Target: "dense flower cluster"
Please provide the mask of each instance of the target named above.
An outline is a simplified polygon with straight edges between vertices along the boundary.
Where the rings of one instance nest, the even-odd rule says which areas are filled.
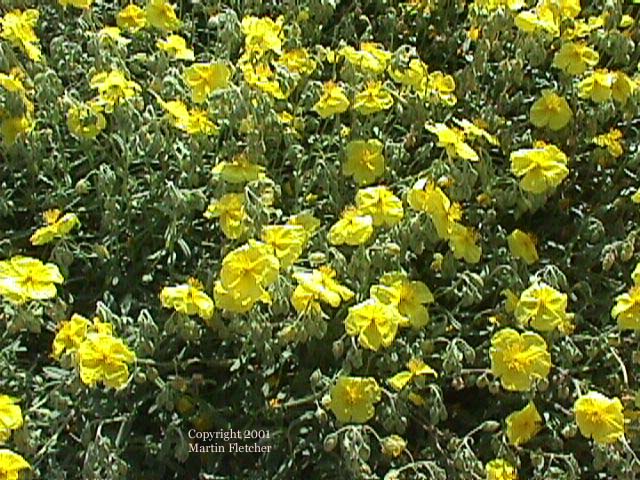
[[[62,323],[53,342],[53,357],[59,359],[63,353],[71,355],[78,369],[82,382],[90,386],[94,386],[101,381],[105,386],[118,389],[124,387],[129,379],[128,365],[135,361],[135,354],[118,338],[113,335],[113,326],[96,318],[92,323],[87,319],[75,313],[70,320]]]
[[[640,412],[637,339],[640,322],[638,119],[640,111],[640,33],[634,9],[623,1],[535,0],[230,2],[56,0],[0,6],[0,365],[3,369],[0,422],[0,479],[82,477],[125,479],[138,470],[159,479],[223,474],[233,478],[296,478],[339,470],[341,478],[408,478],[514,480],[521,478],[632,478],[640,467],[637,453]],[[262,435],[260,444],[274,447],[264,458],[229,463],[226,453],[196,459],[184,432],[242,429]],[[73,312],[96,311],[92,320]]]

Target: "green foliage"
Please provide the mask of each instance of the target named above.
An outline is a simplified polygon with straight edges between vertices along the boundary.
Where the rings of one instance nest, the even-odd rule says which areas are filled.
[[[0,299],[0,393],[18,397],[26,420],[6,444],[32,464],[24,478],[71,479],[294,479],[299,478],[410,479],[483,479],[488,461],[504,457],[529,479],[636,478],[640,472],[638,426],[640,407],[638,333],[619,329],[610,313],[617,296],[631,288],[631,273],[638,260],[638,205],[630,199],[639,187],[639,84],[626,102],[595,103],[580,96],[579,80],[552,65],[561,39],[517,29],[508,7],[489,12],[469,1],[352,1],[306,0],[302,2],[219,1],[177,2],[182,34],[199,62],[220,61],[232,68],[230,86],[201,105],[220,131],[215,135],[190,135],[172,125],[158,100],[178,99],[195,108],[182,72],[191,63],[174,60],[155,46],[164,35],[153,28],[121,34],[132,41],[125,46],[98,37],[99,29],[115,25],[117,13],[129,2],[97,0],[86,10],[51,2],[7,0],[0,7],[0,16],[14,9],[37,8],[40,14],[36,29],[45,61],[34,62],[8,41],[0,39],[0,74],[19,67],[33,111],[33,130],[0,145],[0,261],[22,254],[56,264],[65,278],[56,298],[19,305]],[[355,293],[355,298],[334,308],[322,303],[323,316],[300,316],[289,301],[297,284],[287,269],[269,289],[271,304],[260,303],[243,315],[219,309],[207,320],[163,308],[158,296],[163,288],[197,278],[211,298],[225,256],[251,238],[259,239],[262,226],[280,224],[306,210],[322,222],[294,267],[332,266],[337,280]],[[503,327],[526,329],[505,306],[505,290],[519,294],[538,280],[568,295],[568,311],[574,314],[574,333],[543,332],[553,363],[551,373],[527,392],[507,392],[490,370],[491,337]],[[390,110],[365,116],[352,109],[324,120],[313,109],[328,81],[341,81],[351,102],[369,78],[343,58],[329,62],[326,50],[378,41],[398,65],[411,56],[455,79],[456,105],[423,98],[384,75],[395,102]],[[349,140],[375,138],[384,143],[385,172],[378,182],[404,201],[404,219],[392,228],[376,228],[370,241],[356,247],[330,245],[326,236],[359,191],[352,178],[343,175],[344,149]],[[369,290],[386,273],[400,270],[429,286],[434,295],[426,328],[401,330],[390,347],[371,352],[345,333],[344,321],[351,306],[369,298]],[[126,386],[119,390],[84,385],[69,355],[56,362],[51,353],[57,330],[74,313],[113,324],[115,334],[138,356]],[[288,99],[275,99],[246,81],[239,62],[245,49],[242,18],[283,15],[283,51],[305,47],[318,66],[308,77],[277,70],[282,85],[293,88]],[[582,2],[581,19],[607,14],[604,25],[584,38],[600,55],[599,67],[636,76],[640,56],[638,23],[621,28],[622,14],[637,15],[637,7],[615,0]],[[407,197],[417,180],[428,178],[464,209],[462,223],[478,232],[482,255],[476,264],[456,258],[427,213],[410,208]],[[96,73],[118,68],[141,86],[141,92],[115,108],[95,140],[73,136],[67,123],[70,108],[97,96],[89,81]],[[622,400],[627,421],[625,441],[603,446],[580,435],[572,410],[576,398],[592,389]],[[510,153],[531,148],[537,140],[556,145],[568,156],[568,175],[558,187],[538,195],[524,190],[511,169]],[[375,377],[383,392],[373,418],[364,424],[339,424],[330,408],[330,392],[338,376]],[[270,451],[264,454],[190,453],[190,430],[267,431]],[[500,144],[473,143],[481,161],[450,157],[424,122],[454,125],[453,118],[479,120]],[[243,239],[227,239],[218,220],[203,217],[209,203],[231,192],[243,194],[250,227]],[[553,89],[567,100],[574,115],[569,125],[558,131],[532,126],[529,111],[544,89]],[[544,418],[545,428],[523,447],[508,445],[505,418],[533,399]],[[82,226],[49,244],[34,247],[29,240],[50,208],[77,214]],[[243,185],[225,183],[211,169],[242,154],[265,168],[266,177]],[[438,378],[421,378],[397,393],[386,382],[416,356],[438,371]],[[539,261],[531,266],[513,256],[506,238],[517,227],[535,236]],[[591,140],[615,127],[622,132],[624,153],[616,159]],[[382,438],[400,434],[408,445],[397,459],[381,453]],[[0,114],[27,108],[0,87]],[[288,124],[277,116],[284,111],[296,117]]]

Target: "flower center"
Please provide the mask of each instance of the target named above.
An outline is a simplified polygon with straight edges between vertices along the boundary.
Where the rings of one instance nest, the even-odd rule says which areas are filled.
[[[360,399],[360,394],[357,388],[352,386],[347,386],[346,389],[346,399],[348,404],[352,406],[357,404]]]

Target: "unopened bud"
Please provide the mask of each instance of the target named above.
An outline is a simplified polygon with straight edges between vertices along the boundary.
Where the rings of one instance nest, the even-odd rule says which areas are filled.
[[[326,436],[323,443],[323,447],[325,451],[326,452],[330,452],[334,450],[337,444],[337,436],[334,434],[333,434]]]

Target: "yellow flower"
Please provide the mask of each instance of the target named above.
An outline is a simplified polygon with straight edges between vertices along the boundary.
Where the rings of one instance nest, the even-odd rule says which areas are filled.
[[[623,137],[623,135],[621,131],[612,127],[608,132],[597,136],[592,139],[592,143],[593,143],[601,147],[605,147],[611,156],[615,158],[621,156],[624,152],[623,147],[620,141]]]
[[[517,307],[519,300],[519,296],[510,289],[506,289],[501,292],[501,295],[505,297],[505,310],[509,313],[513,313]]]
[[[187,315],[197,315],[203,319],[206,320],[212,317],[214,309],[214,305],[213,301],[203,290],[203,285],[198,281],[190,278],[187,284],[181,284],[174,287],[164,287],[160,294],[160,299],[163,307],[173,309],[180,313]]]
[[[68,213],[61,217],[60,216],[61,212],[58,210],[45,212],[44,216],[47,223],[47,226],[39,228],[31,237],[30,240],[31,244],[36,246],[48,243],[54,239],[63,237],[69,233],[73,228],[80,225],[77,215],[73,213]]]
[[[561,129],[568,124],[573,114],[566,100],[550,90],[543,90],[542,95],[532,106],[530,112],[530,117],[531,123],[540,128],[547,126],[552,130],[556,131]]]
[[[283,53],[277,61],[276,63],[285,67],[291,73],[302,75],[309,75],[315,70],[316,64],[309,54],[307,50],[303,48],[299,48]]]
[[[582,98],[589,98],[593,101],[599,103],[605,102],[612,98],[612,94],[613,84],[616,79],[615,75],[605,69],[598,69],[578,83],[579,95]]]
[[[462,131],[450,128],[441,123],[430,124],[430,123],[425,124],[425,128],[432,133],[438,136],[438,146],[445,148],[449,156],[453,158],[458,157],[472,161],[479,161],[479,156],[465,141],[465,137]]]
[[[263,166],[253,163],[249,159],[245,154],[240,154],[233,157],[231,161],[222,161],[215,166],[212,171],[215,175],[219,175],[225,181],[231,183],[244,183],[254,181],[265,177],[264,173],[265,169]]]
[[[341,376],[331,390],[329,407],[340,422],[347,423],[365,423],[375,415],[375,409],[374,404],[380,401],[381,397],[381,390],[375,379],[370,377],[351,377]]]
[[[308,239],[310,239],[316,232],[321,225],[321,221],[308,212],[302,212],[295,215],[290,216],[287,222],[288,225],[300,226],[303,227]]]
[[[528,265],[532,265],[539,260],[533,236],[518,229],[515,229],[507,238],[509,249],[513,257],[522,259]]]
[[[276,115],[278,119],[279,122],[285,125],[288,125],[292,123],[296,120],[296,117],[292,114],[286,111],[281,111],[283,112],[278,112]]]
[[[603,14],[598,16],[591,16],[586,21],[583,19],[574,19],[573,24],[573,28],[568,28],[563,31],[562,38],[565,39],[570,40],[582,38],[589,36],[594,31],[601,30],[605,23],[605,18]]]
[[[66,8],[66,6],[70,5],[74,7],[82,9],[86,9],[90,8],[93,2],[93,0],[58,0],[59,4],[64,7]]]
[[[387,186],[376,186],[358,190],[355,199],[356,208],[361,214],[371,216],[373,220],[373,225],[377,227],[383,226],[387,227],[391,227],[397,224],[402,220],[404,213],[401,200],[393,194],[393,193]]]
[[[400,391],[409,383],[419,377],[428,375],[432,375],[437,378],[438,374],[435,370],[426,364],[423,360],[417,358],[413,358],[406,364],[409,371],[401,371],[389,379],[388,382],[396,391]]]
[[[97,34],[99,41],[108,44],[114,43],[113,44],[125,46],[131,42],[131,40],[121,35],[121,31],[119,27],[108,26],[99,30]]]
[[[635,23],[635,22],[634,18],[629,15],[625,14],[623,14],[620,20],[619,28],[627,28],[632,27]]]
[[[183,37],[173,34],[163,40],[161,39],[157,40],[156,45],[159,49],[166,52],[170,57],[181,60],[194,60],[194,51],[187,47],[186,41]]]
[[[420,13],[426,15],[430,14],[432,10],[433,5],[432,0],[406,0],[406,5],[409,7],[410,11]]]
[[[506,422],[507,427],[506,434],[510,444],[516,446],[526,443],[534,437],[542,428],[543,424],[543,420],[536,408],[534,403],[531,400],[526,407],[521,410],[514,412],[507,417]]]
[[[23,420],[21,408],[17,405],[18,399],[5,395],[0,395],[0,441],[5,442],[11,437],[11,431],[19,429],[23,424]]]
[[[21,456],[7,449],[0,449],[0,479],[5,480],[18,480],[20,470],[32,469],[27,461]]]
[[[263,227],[261,237],[262,241],[273,247],[275,255],[280,262],[281,268],[287,268],[293,264],[301,255],[306,243],[308,237],[303,226],[285,225],[273,225]]]
[[[349,107],[350,103],[341,87],[333,82],[328,82],[323,85],[323,92],[320,98],[313,108],[322,118],[326,118],[338,114],[345,112]]]
[[[352,291],[335,281],[336,271],[327,267],[320,267],[319,269],[308,272],[298,272],[294,273],[293,277],[299,284],[294,291],[291,298],[292,304],[299,314],[310,312],[321,313],[320,301],[327,303],[335,309],[344,301],[350,300],[355,295]]]
[[[425,93],[448,106],[453,106],[457,103],[457,99],[455,95],[456,84],[454,78],[450,75],[446,75],[440,71],[436,71],[428,75]]]
[[[220,218],[220,222],[221,228],[225,236],[230,239],[237,239],[243,236],[246,232],[248,228],[249,218],[246,213],[244,205],[246,200],[243,193],[230,193],[222,196],[220,199],[212,201],[204,214],[205,218]]]
[[[146,14],[144,10],[135,4],[130,4],[117,13],[116,22],[117,26],[130,31],[135,32],[145,27],[147,22]]]
[[[591,391],[577,399],[574,404],[574,410],[576,421],[582,435],[588,438],[593,438],[598,444],[606,444],[613,443],[624,438],[624,420],[623,407],[619,397],[609,398],[598,392]]]
[[[585,72],[588,67],[595,67],[599,61],[599,56],[598,52],[591,48],[584,42],[564,42],[561,47],[554,57],[553,64],[554,66],[563,70],[570,75],[580,75]]]
[[[159,98],[159,103],[166,112],[169,120],[172,125],[180,130],[192,135],[202,134],[205,135],[212,135],[218,133],[218,128],[211,120],[208,116],[208,112],[200,109],[194,109],[188,110],[186,105],[181,101],[177,100],[165,102]]]
[[[490,144],[495,146],[499,146],[499,142],[496,137],[485,130],[486,126],[485,122],[480,119],[475,120],[472,122],[466,119],[461,119],[453,118],[454,122],[461,128],[465,137],[471,137],[471,139],[482,138]]]
[[[456,259],[464,259],[466,262],[474,264],[479,262],[482,253],[482,249],[477,243],[479,239],[479,235],[475,229],[453,222],[448,235],[449,245]]]
[[[82,382],[92,387],[101,382],[108,387],[119,389],[125,386],[129,378],[129,372],[127,364],[133,363],[136,359],[135,354],[119,339],[107,333],[95,332],[89,332],[77,350],[78,365]]]
[[[22,72],[18,69],[14,69],[7,74],[0,72],[0,86],[9,92],[16,93],[20,94],[21,96],[25,95],[26,91],[25,87],[22,81]]]
[[[403,438],[396,434],[383,438],[381,442],[381,449],[383,454],[389,457],[396,458],[400,456],[407,446],[407,442]]]
[[[430,217],[436,229],[439,238],[445,240],[449,239],[450,233],[456,222],[462,218],[462,209],[458,203],[452,203],[439,186],[425,178],[417,181],[409,192],[408,197],[408,202],[410,206],[416,210],[426,212]]]
[[[170,122],[173,126],[183,131],[187,131],[189,124],[189,117],[190,119],[189,111],[185,103],[179,100],[174,100],[166,102],[158,98],[158,102],[165,111]]]
[[[231,73],[230,69],[223,63],[200,63],[194,64],[185,70],[183,76],[192,93],[192,98],[195,103],[203,103],[215,91],[226,88],[228,86]]]
[[[367,115],[391,108],[394,102],[391,93],[385,88],[381,82],[369,82],[364,90],[357,94],[354,101],[354,109],[360,114]]]
[[[18,137],[28,133],[33,129],[33,122],[30,116],[24,115],[19,117],[14,117],[3,119],[0,125],[0,134],[2,135],[3,141],[7,146],[13,145],[16,141]]]
[[[33,258],[21,256],[14,256],[9,260],[0,262],[0,295],[5,297],[13,303],[20,304],[30,300],[43,300],[53,298],[57,295],[56,284],[64,283],[64,279],[57,266],[51,263],[44,264],[39,260]]]
[[[268,64],[262,63],[254,64],[250,62],[246,62],[240,61],[240,67],[246,83],[253,87],[254,87],[276,99],[286,99],[291,91],[284,92],[281,87],[274,72]]]
[[[580,0],[542,0],[541,5],[542,5],[552,10],[560,19],[564,19],[568,18],[572,19],[578,16],[581,11]]]
[[[518,14],[515,19],[515,25],[520,29],[528,33],[532,33],[540,31],[548,33],[555,37],[559,36],[559,17],[554,14],[553,10],[543,3],[533,10],[524,11]]]
[[[187,124],[186,133],[193,135],[213,135],[218,133],[218,128],[209,117],[208,111],[195,108],[190,110]]]
[[[526,2],[523,0],[477,0],[473,3],[477,6],[483,8],[487,11],[491,11],[496,10],[503,7],[507,7],[511,10],[518,10],[526,6]]]
[[[485,468],[486,476],[486,480],[518,480],[517,471],[512,465],[505,460],[501,459],[494,459],[487,464]]]
[[[109,72],[103,72],[95,75],[91,78],[90,87],[98,90],[99,97],[95,105],[103,107],[107,113],[111,113],[113,109],[127,99],[134,97],[137,93],[141,92],[141,87],[136,82],[127,80],[123,72],[118,70],[113,70]]]
[[[491,370],[494,375],[500,378],[502,386],[508,391],[529,391],[535,379],[547,379],[551,366],[551,360],[545,340],[538,334],[531,332],[525,332],[521,334],[510,328],[506,328],[494,334],[491,341],[490,355],[491,359]]]
[[[640,330],[640,285],[635,284],[627,293],[619,294],[615,299],[616,303],[611,312],[612,317],[617,319],[619,329]]]
[[[362,215],[356,208],[348,208],[342,213],[342,218],[331,227],[327,237],[330,244],[335,245],[340,245],[345,244],[354,246],[366,243],[373,233],[373,220],[371,216],[367,215]]]
[[[395,306],[383,303],[376,299],[370,299],[366,301],[349,308],[349,312],[345,320],[346,333],[351,336],[358,336],[358,341],[363,347],[377,352],[381,347],[386,347],[390,346],[395,338],[399,326],[406,323],[406,319],[399,312]]]
[[[14,10],[7,13],[0,20],[0,36],[25,52],[28,58],[34,61],[39,61],[42,56],[37,35],[34,30],[39,17],[39,11],[34,9],[28,9],[23,12],[19,10]]]
[[[214,297],[217,305],[222,308],[237,313],[243,313],[251,309],[258,300],[264,303],[270,303],[270,296],[264,288],[277,281],[280,265],[278,259],[274,256],[272,247],[260,242],[249,240],[249,242],[226,255],[222,262],[222,268],[220,274],[220,280],[214,285]]]
[[[612,72],[614,78],[612,88],[612,96],[615,101],[623,105],[624,105],[633,92],[638,88],[638,84],[631,79],[622,71]]]
[[[101,321],[99,317],[94,317],[93,322],[89,328],[88,332],[90,332],[109,335],[113,335],[113,325],[110,323]]]
[[[558,329],[564,333],[569,333],[572,329],[572,323],[573,315],[566,312],[568,298],[567,294],[562,293],[542,282],[536,282],[522,292],[514,313],[518,321],[523,325],[527,325],[539,331],[546,332]]]
[[[524,190],[536,194],[541,194],[558,186],[568,174],[569,170],[567,166],[568,160],[567,156],[559,149],[553,145],[546,145],[531,149],[522,149],[511,153],[510,159],[511,163],[511,170],[513,174],[519,177],[523,177],[520,182],[520,187]]]
[[[388,69],[388,73],[393,80],[404,85],[410,86],[415,90],[421,92],[426,89],[426,85],[428,72],[428,67],[422,60],[414,58],[409,61],[407,68],[401,69],[392,65]]]
[[[423,282],[417,281],[411,281],[405,273],[398,272],[384,274],[380,279],[381,284],[372,286],[370,290],[371,297],[376,299],[383,303],[392,305],[396,307],[401,315],[406,317],[406,321],[400,326],[410,325],[416,329],[422,328],[429,323],[429,314],[425,304],[429,304],[434,302],[434,297],[429,289]]]
[[[73,314],[69,321],[63,321],[53,341],[52,354],[54,359],[59,360],[63,353],[75,352],[85,338],[88,330],[91,326],[91,322],[83,316],[77,314]]]
[[[260,18],[249,16],[242,19],[241,27],[242,31],[245,36],[245,47],[248,52],[261,56],[267,52],[271,51],[277,54],[282,54],[283,26],[283,16],[278,17],[275,22],[271,19],[267,17]]]
[[[175,11],[175,6],[169,3],[165,0],[149,0],[146,7],[146,20],[149,25],[162,31],[173,31],[181,27],[181,22],[177,17]]]
[[[349,45],[340,49],[338,53],[346,58],[348,62],[367,73],[375,75],[382,74],[385,70],[389,61],[393,57],[391,53],[383,49],[380,44],[371,42],[362,42],[359,51]]]
[[[359,140],[349,142],[346,147],[346,161],[343,166],[343,174],[349,176],[353,176],[358,185],[367,185],[372,183],[378,178],[384,174],[384,164],[385,160],[382,152],[384,147],[382,143],[375,139],[365,141]]]

